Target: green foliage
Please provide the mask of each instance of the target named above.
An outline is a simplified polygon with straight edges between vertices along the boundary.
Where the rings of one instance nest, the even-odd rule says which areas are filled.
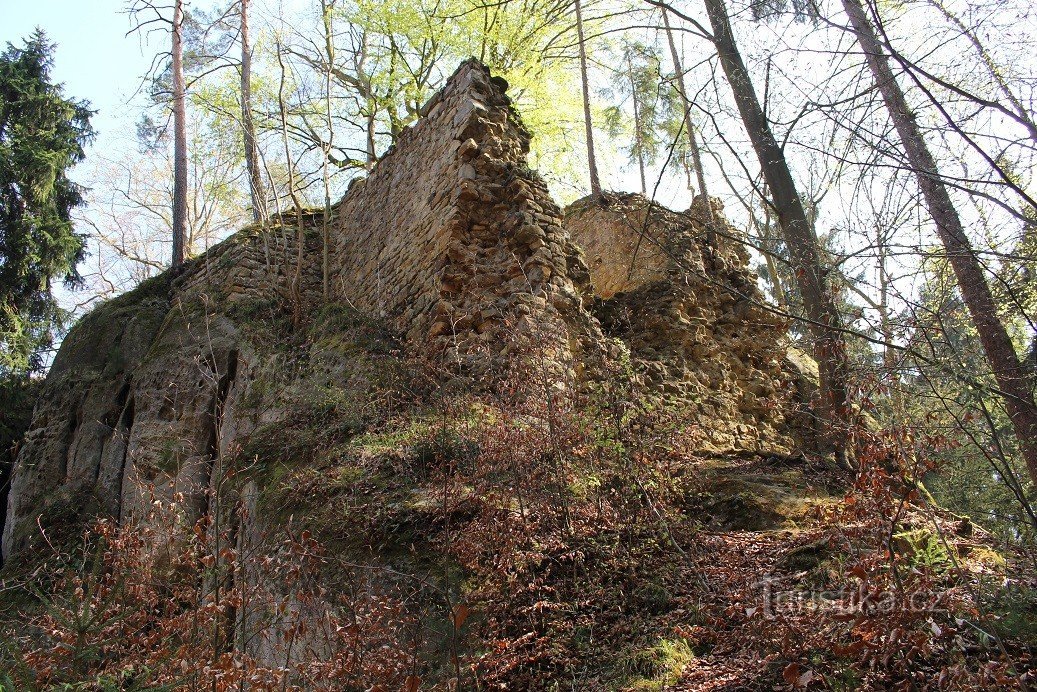
[[[603,94],[613,105],[605,109],[605,124],[611,138],[629,138],[630,145],[623,150],[631,160],[646,165],[655,164],[660,157],[673,153],[669,161],[676,165],[684,161],[688,135],[683,130],[683,110],[677,90],[669,87],[663,75],[661,59],[657,47],[638,42],[630,42],[623,45],[612,80],[613,88]]]
[[[787,13],[792,15],[793,20],[799,22],[811,21],[816,22],[818,17],[818,5],[808,0],[750,0],[749,6],[753,19],[757,21],[769,21]]]
[[[653,580],[646,583],[636,589],[633,594],[635,602],[639,608],[652,615],[659,615],[668,611],[672,606],[673,597],[669,590],[660,582]]]
[[[280,45],[291,65],[286,76],[291,85],[290,130],[311,153],[326,146],[333,173],[347,179],[366,168],[369,136],[376,156],[394,144],[398,135],[418,118],[421,108],[463,60],[476,56],[508,84],[508,94],[535,135],[532,154],[536,167],[548,170],[554,179],[566,179],[579,167],[570,142],[571,128],[580,122],[581,104],[578,85],[569,60],[574,56],[575,44],[570,5],[544,5],[537,0],[522,0],[488,5],[470,0],[341,0],[328,3],[328,25],[321,16],[312,27],[297,27],[301,41],[278,34],[273,42]],[[259,54],[253,66],[257,112],[271,105],[271,95],[263,96],[265,75],[279,73],[278,59]],[[279,132],[279,123],[260,123],[260,128]],[[324,83],[329,61],[332,67],[329,86]],[[323,40],[330,25],[332,41]],[[330,115],[326,111],[329,100],[333,104]],[[345,181],[335,180],[333,188]]]
[[[474,460],[479,456],[479,449],[478,444],[452,429],[445,427],[438,427],[432,434],[424,437],[415,442],[411,449],[411,455],[417,465],[418,469],[456,469],[460,467],[469,472]]]
[[[7,464],[13,463],[14,450],[30,422],[36,398],[41,381],[23,377],[9,377],[0,379],[0,408],[3,412],[0,416],[0,470]]]
[[[930,531],[922,529],[898,532],[894,537],[897,541],[901,550],[914,568],[927,570],[937,574],[943,574],[949,571],[953,566],[952,557],[940,537]]]
[[[1032,540],[1037,523],[1032,508],[1037,494],[1020,455],[1012,425],[996,387],[976,329],[956,289],[956,283],[945,258],[934,258],[920,296],[923,309],[932,318],[924,325],[927,362],[913,363],[916,369],[904,384],[906,421],[919,431],[922,460],[933,468],[925,476],[925,486],[941,504],[954,511],[969,516],[1007,541]],[[1002,294],[998,302],[1007,309],[1001,317],[1017,337],[1016,352],[1025,352],[1027,345],[1023,336],[1026,322],[1012,306],[1012,297]],[[1003,269],[1014,283],[1027,274],[1027,263],[1021,262]],[[1026,300],[1025,292],[1019,293],[1020,299]]]
[[[695,653],[685,639],[659,639],[653,646],[637,651],[630,655],[622,662],[621,667],[634,678],[626,688],[636,690],[660,690],[676,683],[685,669],[695,659]]]
[[[34,406],[42,381],[24,376],[0,377],[0,502],[6,501],[6,493],[10,479],[10,474],[23,436],[31,421]]]
[[[67,177],[69,169],[84,158],[84,146],[94,133],[89,124],[91,113],[85,103],[65,97],[61,87],[51,81],[53,45],[38,31],[19,49],[10,44],[0,58],[0,374],[26,372],[42,366],[41,351],[50,345],[54,331],[63,322],[63,315],[50,292],[53,279],[62,277],[69,286],[79,282],[76,266],[84,254],[84,239],[74,232],[70,212],[82,203],[81,189]]]
[[[992,588],[987,592],[993,598],[985,604],[994,617],[993,629],[1001,636],[1025,641],[1031,645],[1037,644],[1037,589],[1017,582],[1006,588]]]

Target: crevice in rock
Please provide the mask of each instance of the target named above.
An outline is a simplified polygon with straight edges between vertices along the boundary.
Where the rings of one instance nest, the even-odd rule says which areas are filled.
[[[6,530],[7,512],[7,506],[10,487],[10,482],[14,464],[13,460],[8,463],[5,458],[2,468],[0,466],[0,535],[3,535],[4,528]],[[3,554],[0,550],[0,568],[4,563]]]
[[[7,505],[15,463],[20,449],[31,426],[35,410],[30,393],[29,384],[8,379],[0,391],[0,399],[5,400],[5,410],[0,416],[0,533],[6,525],[7,517]],[[4,563],[0,554],[0,566]]]
[[[68,473],[71,462],[71,455],[73,451],[73,443],[77,432],[83,423],[84,415],[85,395],[81,395],[77,403],[75,410],[75,415],[70,418],[70,423],[68,427],[64,444],[64,452],[61,456],[61,460],[58,474],[63,483],[68,480]]]
[[[127,399],[118,423],[118,427],[114,434],[122,436],[123,447],[120,461],[118,478],[119,479],[117,496],[114,500],[115,509],[114,516],[121,519],[123,494],[130,448],[129,441],[135,417],[135,400],[131,395]]]
[[[95,486],[100,476],[106,449],[113,441],[118,440],[121,433],[131,386],[131,378],[126,378],[117,395],[115,404],[102,421],[103,425],[111,431],[109,438],[101,444],[94,468],[94,479]]]
[[[237,375],[238,350],[232,350],[228,353],[226,371],[219,377],[216,394],[211,414],[208,447],[207,452],[211,462],[218,461],[220,454],[219,446],[225,406],[228,395]]]
[[[0,483],[0,536],[3,532],[6,528],[8,499],[17,451],[16,447],[9,450],[0,450]],[[0,551],[0,568],[4,563],[3,555]]]
[[[219,567],[222,560],[222,546],[231,547],[237,544],[238,523],[234,507],[227,511],[221,506],[223,501],[223,462],[221,450],[222,429],[229,395],[237,376],[238,350],[231,350],[227,356],[226,370],[219,378],[211,412],[208,447],[208,465],[205,482],[210,494],[208,506],[213,534],[214,556]],[[234,642],[237,614],[233,605],[225,605],[224,634],[218,641],[221,652],[229,651]],[[234,584],[234,571],[229,569],[225,575],[216,574],[213,586],[218,600],[220,590],[231,590]],[[227,541],[225,545],[221,534],[226,529]]]

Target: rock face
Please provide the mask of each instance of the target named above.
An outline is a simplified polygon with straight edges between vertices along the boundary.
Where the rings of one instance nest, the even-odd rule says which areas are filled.
[[[280,301],[291,281],[294,229],[282,229],[263,236],[252,230],[242,231],[184,267],[179,274],[167,272],[92,311],[69,332],[51,368],[13,470],[5,517],[3,547],[5,559],[27,545],[30,535],[38,535],[41,519],[48,525],[64,524],[66,519],[101,513],[125,519],[140,513],[154,498],[183,498],[188,513],[202,511],[202,495],[218,445],[226,444],[219,433],[222,413],[232,399],[242,343],[233,315],[242,302]]]
[[[595,296],[590,308],[606,334],[624,341],[648,382],[685,406],[687,416],[698,422],[703,447],[716,451],[750,451],[787,454],[812,444],[802,423],[794,383],[783,364],[788,346],[785,321],[770,311],[748,266],[748,255],[737,230],[725,220],[720,202],[712,199],[709,212],[701,195],[687,213],[675,213],[635,194],[606,194],[602,199],[584,198],[566,209],[566,225],[576,243],[585,249]],[[713,227],[713,239],[708,239],[707,226]]]
[[[403,336],[404,349],[432,353],[455,369],[486,375],[524,342],[537,341],[564,375],[594,378],[594,360],[603,353],[627,351],[645,383],[699,417],[703,449],[790,452],[807,443],[790,422],[798,409],[790,397],[791,381],[780,365],[785,355],[784,325],[766,310],[733,229],[719,221],[721,241],[706,243],[701,207],[679,215],[633,195],[582,201],[562,214],[539,177],[524,164],[530,138],[501,87],[478,62],[465,62],[365,180],[356,182],[334,210],[328,264],[332,302],[349,306],[351,333],[367,345],[357,321],[372,320]],[[257,432],[299,413],[286,404],[291,388],[347,387],[359,393],[378,376],[368,349],[327,331],[338,323],[321,310],[322,253],[318,217],[288,213],[283,224],[244,230],[174,273],[168,272],[94,310],[68,334],[52,367],[13,470],[3,529],[3,559],[25,552],[45,526],[96,513],[139,520],[161,499],[189,521],[210,511],[220,464],[252,443]],[[298,325],[258,320],[293,301],[305,303],[322,327],[319,338]],[[301,219],[304,249],[298,254],[296,223]]]

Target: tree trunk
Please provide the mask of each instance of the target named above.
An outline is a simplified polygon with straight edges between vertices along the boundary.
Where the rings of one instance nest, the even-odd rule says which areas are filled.
[[[601,196],[601,187],[597,169],[593,138],[593,127],[591,115],[587,63],[583,29],[581,4],[580,0],[575,0],[575,7],[582,90],[589,174],[591,191],[594,196]]]
[[[183,0],[175,0],[172,31],[173,112],[174,126],[174,178],[172,228],[173,237],[172,266],[177,267],[184,262],[186,248],[187,176],[186,91],[183,65],[182,28],[184,18],[183,7]]]
[[[276,47],[280,78],[278,88],[278,102],[282,139],[287,171],[287,189],[296,213],[296,262],[290,286],[290,293],[293,315],[293,326],[298,327],[302,321],[303,306],[302,301],[302,271],[304,255],[305,233],[302,205],[296,186],[294,161],[291,149],[287,120],[288,114],[285,94],[286,80],[286,70],[283,58],[283,47],[279,42]],[[280,218],[280,224],[285,226],[284,218]]]
[[[888,248],[887,233],[876,223],[876,239],[879,298],[878,303],[879,329],[883,342],[883,363],[884,377],[889,388],[889,393],[894,415],[899,418],[904,415],[902,391],[897,364],[897,356],[893,344],[894,337],[890,312],[890,279],[888,271]]]
[[[327,142],[323,149],[323,171],[324,203],[322,231],[322,295],[326,303],[330,297],[330,219],[331,215],[330,178],[329,166],[334,135],[334,128],[332,116],[331,87],[332,72],[335,61],[335,55],[333,25],[333,0],[321,0],[321,4],[325,38],[325,48],[327,63],[325,74],[325,110],[327,133]]]
[[[638,97],[637,85],[633,73],[632,61],[628,57],[628,78],[630,82],[633,105],[634,117],[634,127],[635,147],[639,170],[641,189],[642,195],[647,195],[646,174],[645,167],[643,137],[639,98]]]
[[[663,8],[662,16],[675,73],[676,87],[682,103],[684,122],[688,137],[689,145],[700,193],[704,195],[708,194],[702,163],[701,153],[692,123],[690,108],[690,101],[687,94],[682,67],[674,36],[668,17],[668,12]],[[707,204],[707,209],[712,216],[712,207]]]
[[[248,12],[249,0],[240,0],[241,73],[241,96],[244,154],[250,190],[250,197],[254,221],[261,222],[265,217],[265,196],[262,183],[251,103],[251,70],[252,52],[249,35]]]
[[[981,265],[976,256],[946,187],[941,179],[934,159],[902,91],[897,82],[871,22],[859,0],[843,0],[843,5],[902,144],[909,163],[915,172],[921,192],[954,272],[963,301],[976,328],[981,344],[1005,403],[1031,477],[1037,482],[1037,410],[1028,373],[1019,359],[1007,330],[997,315],[997,308]]]
[[[365,73],[364,68],[367,58],[367,34],[363,33],[360,39],[360,54],[356,61],[356,68],[357,80],[362,87],[361,94],[366,100],[367,105],[365,134],[366,142],[366,168],[368,172],[372,171],[377,161],[376,144],[378,104],[370,76]]]
[[[823,444],[827,453],[833,454],[840,465],[848,465],[847,431],[850,415],[847,386],[848,366],[840,315],[822,261],[823,254],[813,227],[809,222],[782,149],[776,142],[756,95],[749,75],[736,45],[724,0],[704,0],[719,57],[742,119],[760,163],[784,235],[801,293],[813,341],[813,351],[820,370],[820,413],[825,425]]]
[[[760,230],[761,244],[764,250],[763,254],[772,286],[772,298],[777,306],[784,309],[788,307],[782,280],[774,256],[774,246],[772,232],[771,209],[765,198],[763,202],[764,220],[763,224],[759,224],[754,213],[752,217]]]
[[[372,170],[377,162],[377,158],[375,142],[376,132],[376,107],[373,102],[373,100],[369,100],[369,109],[367,114],[366,137],[366,168],[369,173]]]

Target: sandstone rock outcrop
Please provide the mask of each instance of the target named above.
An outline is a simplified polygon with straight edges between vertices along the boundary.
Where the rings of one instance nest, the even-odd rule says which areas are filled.
[[[141,495],[154,491],[160,498],[185,501],[188,514],[202,512],[203,494],[217,447],[228,443],[220,435],[222,414],[233,396],[239,353],[245,347],[234,318],[235,306],[244,302],[283,301],[293,271],[294,229],[282,228],[264,235],[253,229],[240,232],[176,272],[166,272],[92,311],[70,331],[52,365],[14,468],[5,515],[3,550],[5,558],[18,551],[44,525],[62,525],[66,520],[98,513],[124,518],[141,513],[154,497]]]
[[[592,377],[595,354],[627,349],[642,379],[659,393],[684,406],[700,421],[703,449],[790,453],[808,442],[796,432],[789,377],[783,372],[784,325],[766,311],[733,230],[721,223],[721,241],[706,243],[701,208],[681,215],[630,195],[583,201],[563,213],[525,160],[530,138],[500,85],[481,64],[466,61],[365,180],[357,181],[334,209],[329,262],[332,301],[349,307],[351,319],[371,320],[404,337],[405,348],[436,353],[454,368],[483,376],[534,335],[565,377]],[[3,531],[3,558],[21,553],[56,518],[102,513],[125,519],[143,516],[155,499],[166,501],[188,521],[210,511],[215,466],[247,447],[254,432],[298,413],[284,403],[291,388],[337,385],[361,392],[374,377],[370,354],[350,340],[325,333],[301,344],[299,324],[278,333],[252,327],[253,318],[299,298],[320,313],[322,258],[318,216],[303,216],[304,266],[296,266],[296,214],[287,213],[282,224],[244,230],[176,272],[168,272],[94,310],[68,334],[53,365],[13,472]]]
[[[787,349],[786,323],[769,308],[748,265],[748,254],[735,228],[726,221],[720,201],[711,199],[712,210],[707,211],[705,198],[698,197],[687,213],[675,213],[636,194],[607,194],[600,199],[584,198],[566,209],[566,227],[585,252],[595,296],[589,307],[606,334],[624,341],[649,383],[686,407],[685,414],[699,423],[703,447],[718,451],[752,451],[788,454],[813,444],[808,431],[803,427],[793,382],[783,364]]]

